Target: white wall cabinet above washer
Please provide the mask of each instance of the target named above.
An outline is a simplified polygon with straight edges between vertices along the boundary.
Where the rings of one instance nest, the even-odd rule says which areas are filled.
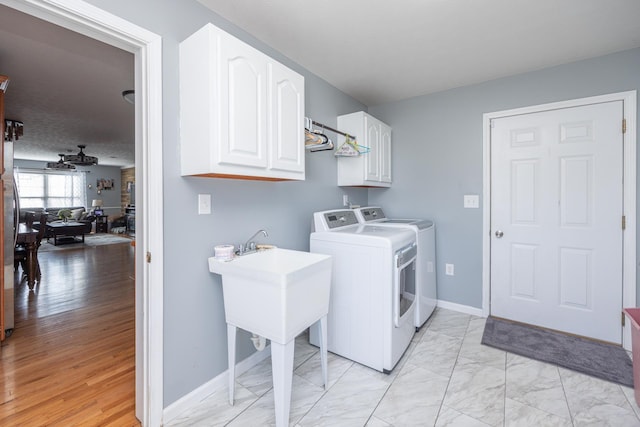
[[[337,120],[338,129],[357,138],[357,143],[370,148],[369,152],[356,157],[338,157],[338,186],[390,187],[392,182],[391,171],[391,128],[387,125],[374,117],[364,112],[356,112],[340,116]]]
[[[252,47],[211,24],[207,24],[180,44],[180,115],[181,171],[182,175],[264,180],[305,180],[304,119],[304,77]]]

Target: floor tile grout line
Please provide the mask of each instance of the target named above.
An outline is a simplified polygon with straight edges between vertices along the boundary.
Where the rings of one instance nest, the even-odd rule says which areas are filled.
[[[504,379],[503,402],[503,418],[502,425],[504,426],[506,425],[507,413],[507,379],[508,371],[507,373],[508,365],[508,354],[505,350],[504,355]],[[482,346],[482,341],[481,344]]]
[[[572,426],[573,426],[577,425],[574,419],[574,414],[569,403],[569,400],[562,375],[560,368],[556,365],[555,368],[557,371],[560,381],[566,405],[567,405],[567,409],[569,412],[570,419]]]
[[[322,394],[311,406],[299,419],[296,423],[296,425],[299,425],[304,419],[313,409],[323,397],[327,395],[330,390],[339,382],[354,365],[356,362],[351,361],[351,365],[341,374],[331,386],[327,385]],[[329,382],[328,375],[327,376],[327,382]],[[328,370],[328,365],[327,368]]]
[[[246,389],[252,394],[257,397],[244,409],[226,423],[223,425],[227,426],[247,411],[256,404],[258,400],[259,400],[267,394],[273,389],[273,385],[267,389],[263,393],[259,395],[254,392],[236,380],[236,384],[241,386]],[[297,370],[304,364],[312,358],[318,350],[316,350],[308,355],[293,371],[293,374],[312,384],[313,384],[304,378],[294,372]],[[328,390],[325,390],[318,400],[320,400]],[[306,413],[299,419],[301,420]]]
[[[470,324],[467,324],[467,328],[464,335],[460,341],[460,345],[459,345],[454,363],[449,374],[449,378],[441,401],[438,410],[436,417],[434,421],[434,425],[436,425],[439,418],[441,414],[442,408],[444,406],[444,402],[446,398],[447,392],[451,383],[451,382],[456,365],[457,367],[459,356],[460,358],[460,353],[462,349],[462,345],[466,336],[467,331]]]
[[[630,405],[633,412],[636,416],[640,422],[640,417],[639,413],[635,410],[634,409],[634,405],[638,406],[638,405],[634,398],[633,402],[632,402],[622,388],[622,386],[620,386],[622,394],[624,395],[627,402]],[[634,389],[634,394],[635,392],[635,387]]]
[[[409,359],[415,350],[417,343],[415,344],[408,353],[403,354],[403,355],[399,361],[406,357],[400,369],[396,374],[389,384],[373,409],[371,413],[367,419],[364,425],[366,426],[374,415],[377,409],[389,391],[392,385],[393,385],[400,375],[400,374],[405,368]],[[381,419],[383,421],[387,424],[391,424],[387,420]],[[421,337],[419,341],[423,340]]]

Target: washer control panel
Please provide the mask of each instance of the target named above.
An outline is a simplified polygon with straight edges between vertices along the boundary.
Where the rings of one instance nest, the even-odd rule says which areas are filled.
[[[327,225],[328,229],[333,229],[345,226],[359,224],[355,214],[352,210],[344,210],[342,211],[333,211],[324,213],[324,220]]]
[[[360,211],[365,222],[386,219],[386,217],[383,211],[380,207],[372,207],[368,208],[361,208]]]

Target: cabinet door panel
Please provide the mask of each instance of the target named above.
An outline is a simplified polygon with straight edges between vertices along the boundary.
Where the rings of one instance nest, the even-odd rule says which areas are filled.
[[[392,183],[391,164],[391,128],[381,123],[380,155],[380,181],[385,182]]]
[[[380,167],[379,160],[380,152],[379,152],[381,136],[380,131],[380,126],[377,120],[370,117],[365,116],[365,129],[367,136],[367,145],[370,149],[368,153],[364,154],[365,158],[365,180],[378,181],[380,180]]]
[[[269,168],[287,171],[300,172],[304,171],[304,78],[278,63],[269,63],[269,99],[270,105],[269,134],[271,139],[268,144],[271,148]]]
[[[225,41],[220,49],[221,55],[220,65],[222,87],[220,89],[219,113],[221,118],[220,163],[260,167],[267,167],[266,143],[266,62],[263,56],[258,54],[244,44]]]

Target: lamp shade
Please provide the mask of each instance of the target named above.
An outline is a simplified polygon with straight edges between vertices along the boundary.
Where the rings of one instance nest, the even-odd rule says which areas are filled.
[[[93,199],[92,202],[92,207],[96,208],[97,207],[102,207],[103,205],[103,200],[99,199]]]

